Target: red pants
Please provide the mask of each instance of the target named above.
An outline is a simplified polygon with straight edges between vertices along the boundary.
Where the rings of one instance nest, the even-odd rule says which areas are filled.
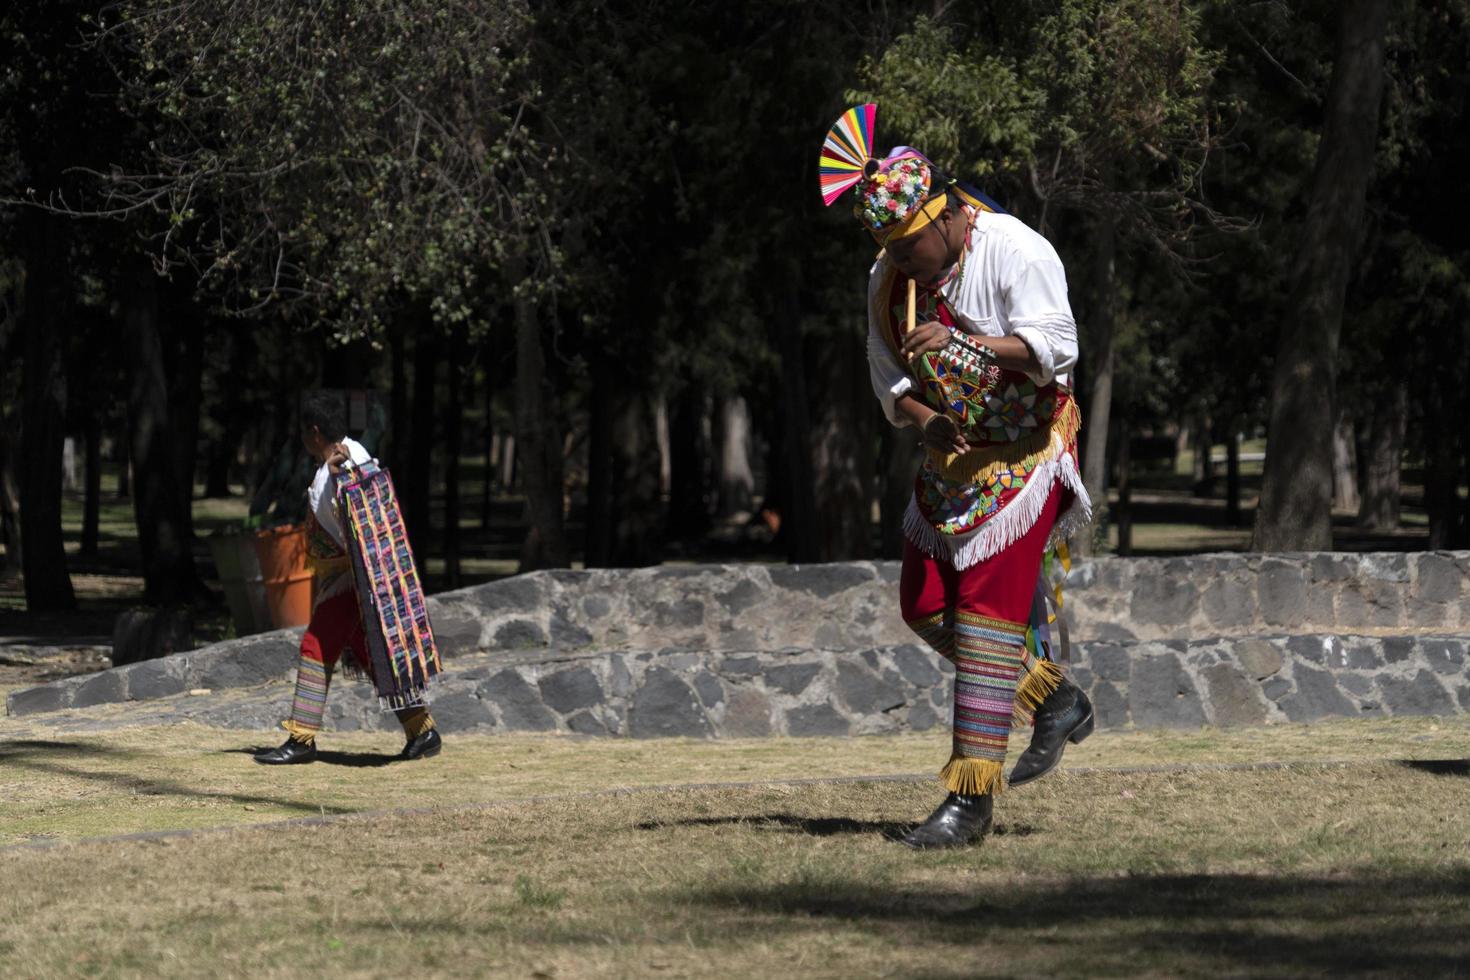
[[[907,541],[899,589],[903,618],[919,636],[955,665],[952,755],[940,776],[950,791],[970,795],[998,791],[1003,785],[1002,771],[1013,719],[1029,723],[1029,711],[1058,685],[1061,674],[1056,664],[1032,657],[1026,645],[1027,625],[1035,597],[1045,549],[1063,500],[1071,494],[1059,485],[1053,487],[1035,524],[1005,550],[966,569],[957,571],[947,560],[932,558]]]

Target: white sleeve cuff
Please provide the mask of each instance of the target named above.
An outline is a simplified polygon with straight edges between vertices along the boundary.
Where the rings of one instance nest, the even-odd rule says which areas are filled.
[[[1032,352],[1038,363],[1037,371],[1026,373],[1039,385],[1049,384],[1056,377],[1055,360],[1045,334],[1036,327],[1022,326],[1014,328],[1012,335],[1022,340]]]

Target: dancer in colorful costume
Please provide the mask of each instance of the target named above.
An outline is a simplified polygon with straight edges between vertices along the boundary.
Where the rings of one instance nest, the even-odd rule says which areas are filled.
[[[301,410],[302,441],[306,448],[321,464],[308,491],[308,562],[313,574],[313,611],[301,643],[294,697],[288,719],[281,724],[290,735],[282,746],[255,754],[255,762],[272,765],[309,763],[316,758],[316,742],[333,671],[345,652],[347,670],[371,678],[383,705],[393,709],[408,739],[398,758],[410,761],[439,754],[443,741],[423,700],[423,686],[441,668],[422,606],[422,594],[399,520],[374,519],[362,509],[364,473],[377,474],[374,460],[361,444],[347,437],[344,414],[327,391],[304,397]],[[397,544],[406,568],[393,588],[409,587],[405,606],[418,609],[417,623],[396,624],[386,640],[373,585],[386,585],[376,562],[371,538]],[[398,510],[388,481],[388,512],[396,519]]]
[[[1090,505],[1078,471],[1079,411],[1067,381],[1079,353],[1062,264],[1048,241],[977,191],[949,178],[917,150],[898,146],[880,160],[869,153],[877,106],[851,108],[828,133],[819,162],[824,201],[829,205],[849,189],[856,190],[855,214],[882,248],[870,274],[868,351],[873,388],[891,424],[917,428],[927,451],[904,522],[906,540],[900,587],[901,612],[912,630],[956,667],[952,755],[940,776],[950,794],[928,819],[903,838],[912,847],[958,846],[981,838],[992,822],[993,796],[1006,786],[1003,768],[1011,728],[1034,721],[1033,739],[1009,776],[1013,787],[1055,769],[1067,740],[1080,741],[1093,730],[1093,710],[1085,694],[1062,675],[1049,629],[1050,571],[1065,558],[1064,537],[1090,520]]]

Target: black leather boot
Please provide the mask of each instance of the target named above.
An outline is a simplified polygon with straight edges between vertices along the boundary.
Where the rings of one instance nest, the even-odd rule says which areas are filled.
[[[399,756],[400,760],[414,760],[422,758],[430,758],[439,754],[442,748],[442,739],[437,730],[431,728],[408,740]]]
[[[1030,745],[1021,755],[1008,778],[1008,784],[1013,787],[1037,779],[1059,766],[1066,742],[1079,743],[1092,733],[1095,724],[1092,704],[1083,691],[1064,677],[1056,690],[1049,695],[1035,713],[1035,722]]]
[[[301,764],[313,762],[316,757],[316,748],[314,743],[305,743],[289,737],[284,744],[276,748],[256,753],[253,757],[255,762],[268,765],[278,765]]]
[[[969,796],[951,793],[925,821],[902,838],[903,843],[915,849],[931,849],[963,846],[977,841],[990,831],[993,821],[993,796],[988,794]]]

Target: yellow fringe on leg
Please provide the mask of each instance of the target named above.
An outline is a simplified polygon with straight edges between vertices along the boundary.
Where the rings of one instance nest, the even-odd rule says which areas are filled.
[[[1014,704],[1013,723],[1018,726],[1029,726],[1035,711],[1059,686],[1063,678],[1063,672],[1060,666],[1049,660],[1035,659],[1029,664],[1029,668],[1017,686]]]
[[[287,731],[291,740],[307,745],[313,745],[317,730],[306,727],[293,720],[287,719],[280,724]]]
[[[396,713],[406,735],[410,740],[417,737],[425,732],[435,728],[435,723],[428,709],[422,706],[414,708],[402,709]]]
[[[1003,766],[1001,762],[991,760],[954,755],[941,771],[940,778],[950,792],[970,796],[991,793],[998,794],[1004,789]]]

